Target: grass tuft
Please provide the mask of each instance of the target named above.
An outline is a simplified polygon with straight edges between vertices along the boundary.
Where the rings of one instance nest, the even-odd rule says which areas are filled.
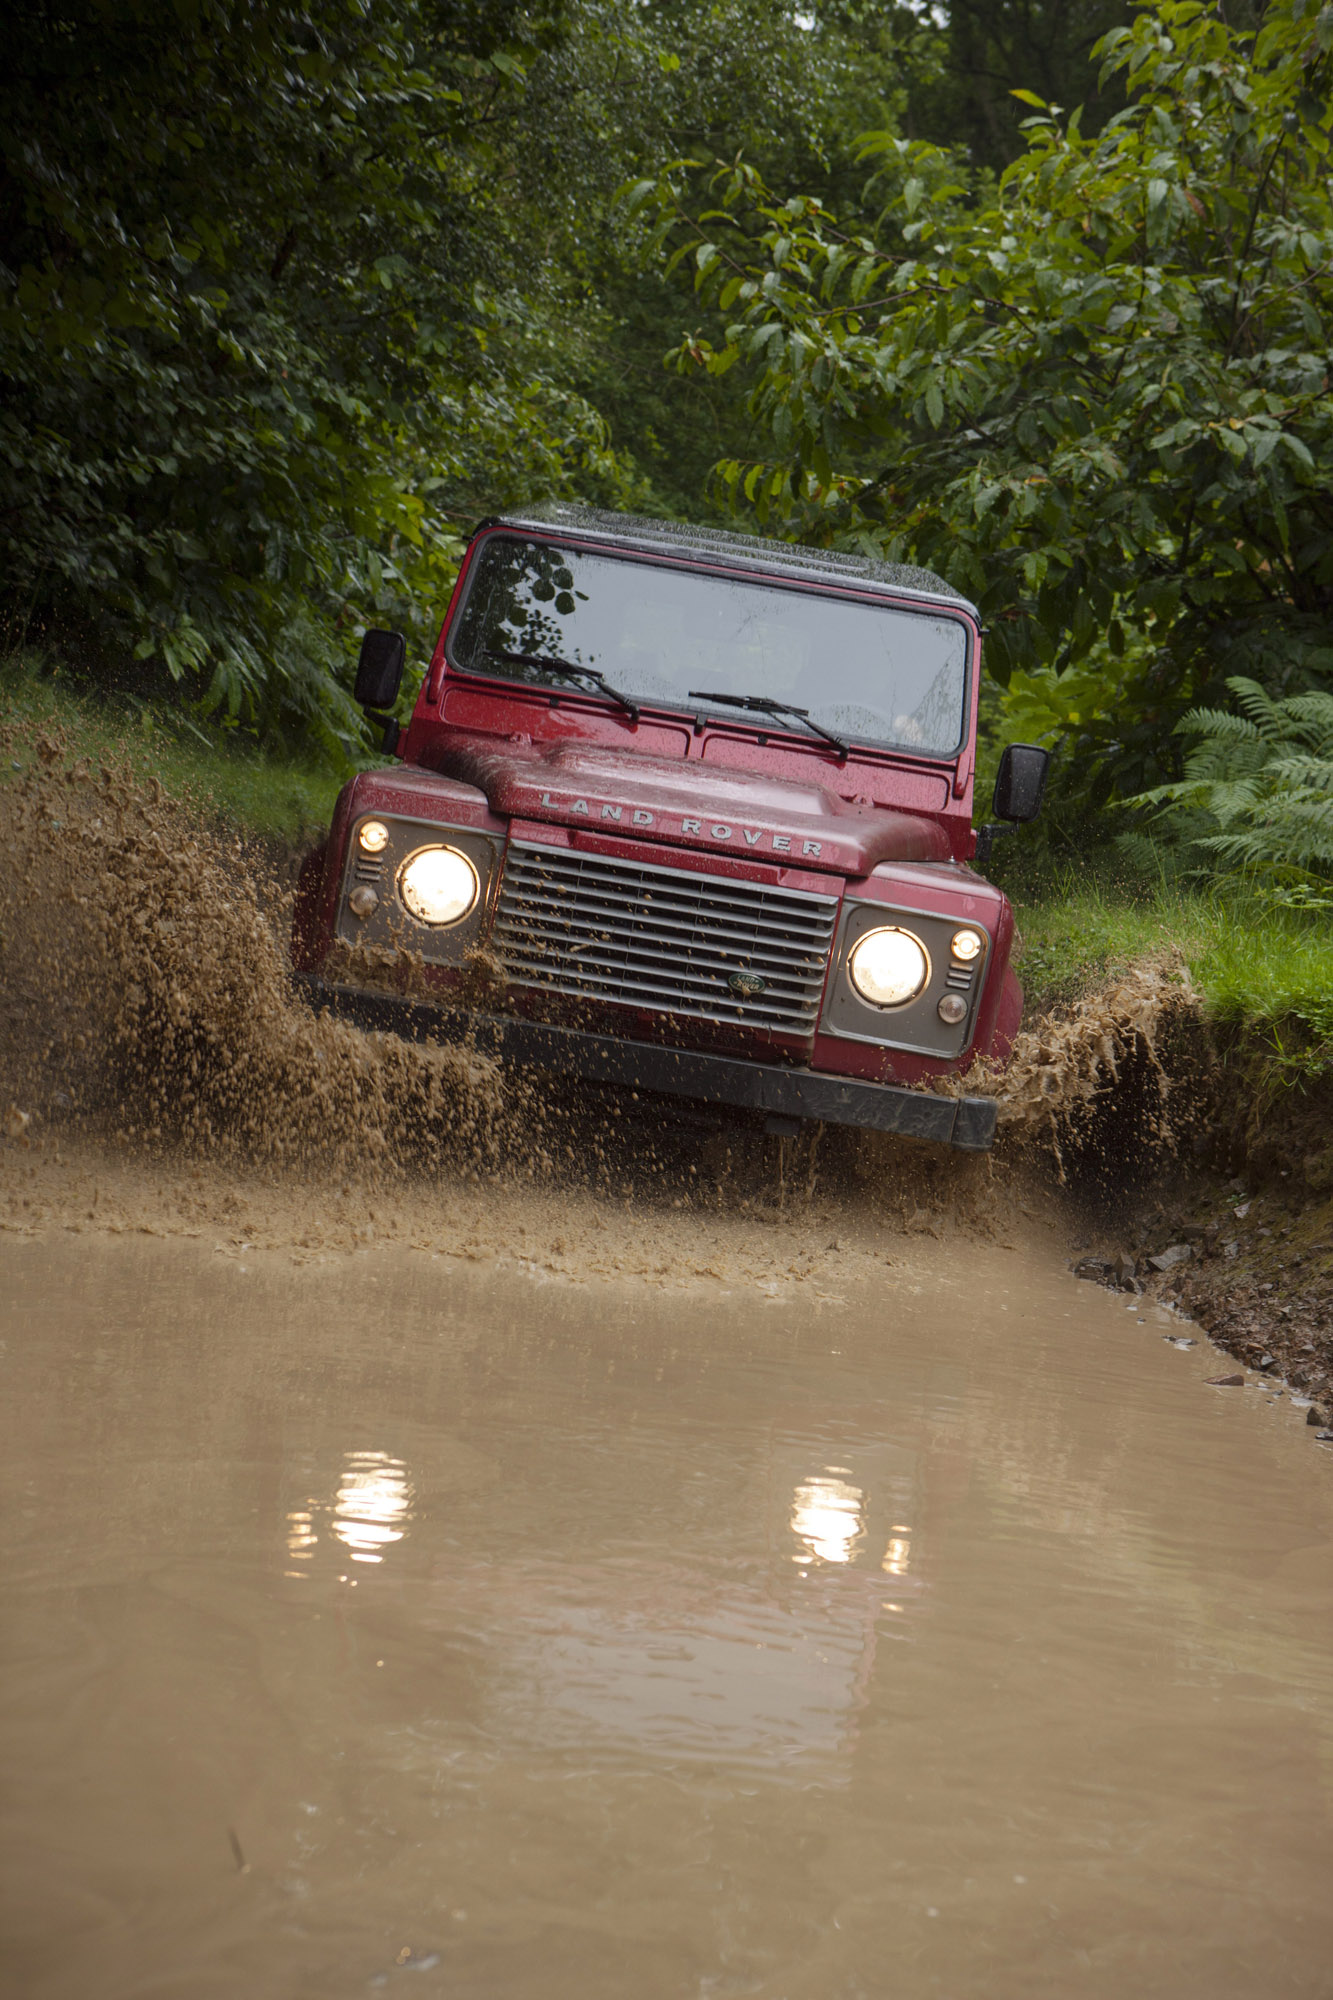
[[[1333,894],[1256,890],[1237,877],[1222,877],[1202,887],[1179,881],[1116,888],[1069,869],[1017,910],[1022,944],[1018,965],[1030,1011],[1070,1002],[1091,985],[1166,949],[1178,953],[1215,1024],[1262,1044],[1282,1065],[1309,1075],[1333,1070]]]

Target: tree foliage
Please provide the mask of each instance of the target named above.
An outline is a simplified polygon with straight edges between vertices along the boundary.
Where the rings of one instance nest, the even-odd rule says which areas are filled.
[[[778,196],[744,163],[703,172],[689,163],[635,192],[721,322],[681,345],[681,367],[745,371],[767,449],[719,469],[733,502],[781,534],[927,563],[978,599],[991,626],[991,669],[1059,672],[1094,655],[1135,666],[1152,718],[1121,775],[1135,788],[1163,773],[1156,752],[1188,699],[1254,651],[1266,652],[1278,677],[1301,678],[1333,612],[1332,196],[1330,190],[1332,6],[1284,0],[1243,33],[1192,0],[1163,0],[1101,43],[1105,69],[1123,78],[1129,104],[1091,139],[1029,95],[1028,148],[989,189],[943,148],[882,133],[865,141],[874,170],[855,215],[839,218],[814,196]],[[1125,744],[1107,732],[1100,746],[1114,764]]]
[[[352,721],[333,681],[339,616],[403,609],[453,550],[436,495],[487,442],[514,479],[545,475],[601,443],[596,421],[544,377],[515,308],[514,220],[490,192],[495,130],[533,52],[559,30],[513,6],[245,4],[245,0],[57,0],[50,10],[18,10],[2,31],[0,238],[0,530],[11,605],[82,614],[87,639],[123,638],[235,715]],[[487,258],[474,239],[492,221]]]
[[[820,10],[825,21],[836,15],[845,29],[890,52],[902,100],[896,127],[909,139],[925,139],[957,149],[972,167],[1000,172],[1025,149],[1024,108],[1012,95],[1017,86],[1068,112],[1080,109],[1083,130],[1096,131],[1125,103],[1119,77],[1100,76],[1091,55],[1100,38],[1132,17],[1129,0],[951,0],[946,10],[877,6],[873,0],[845,0],[843,5]]]
[[[573,492],[605,501],[644,494],[634,450],[677,473],[670,503],[688,506],[716,449],[695,454],[688,393],[662,407],[666,441],[649,449],[642,394],[621,394],[620,333],[636,317],[655,392],[679,329],[677,300],[651,277],[644,312],[631,296],[647,246],[614,208],[620,182],[693,143],[820,152],[836,66],[775,0],[160,0],[38,0],[0,22],[0,580],[11,638],[59,619],[88,652],[129,647],[215,709],[261,731],[360,728],[343,691],[361,624],[399,622],[423,642],[452,582],[462,526],[507,500]],[[613,452],[605,409],[629,443]]]
[[[924,559],[979,596],[992,627],[988,657],[1016,694],[1132,790],[1157,781],[1175,717],[1242,670],[1281,692],[1320,679],[1333,586],[1330,409],[1329,9],[1283,0],[1250,29],[1170,0],[1107,35],[1100,92],[1082,51],[1126,0],[954,0],[947,19],[875,0],[400,0],[38,0],[0,21],[0,609],[11,639],[59,621],[88,657],[130,648],[189,697],[263,734],[310,732],[352,741],[360,725],[345,694],[361,626],[392,621],[423,645],[453,580],[462,529],[498,504],[558,493],[688,515],[740,506],[779,533]],[[678,260],[675,275],[650,267],[657,232]],[[1082,120],[1033,99],[1090,104]]]

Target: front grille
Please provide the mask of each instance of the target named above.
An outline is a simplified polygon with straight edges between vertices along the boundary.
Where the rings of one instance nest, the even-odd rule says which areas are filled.
[[[508,852],[493,939],[511,983],[679,1016],[809,1034],[816,1022],[837,907],[836,897],[808,894],[561,849],[514,842]],[[727,982],[740,974],[763,983],[761,991],[737,994]]]

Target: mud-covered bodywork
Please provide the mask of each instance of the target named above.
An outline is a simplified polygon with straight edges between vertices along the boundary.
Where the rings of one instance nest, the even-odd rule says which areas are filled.
[[[993,1103],[928,1087],[1009,1052],[1022,1001],[1009,964],[1013,914],[1005,897],[969,867],[980,632],[976,610],[928,574],[738,537],[553,508],[484,524],[473,539],[412,717],[390,767],[361,774],[342,793],[327,843],[302,874],[296,941],[297,966],[318,1001],[415,1034],[470,1034],[505,1057],[581,1077],[748,1106],[774,1120],[824,1118],[983,1148],[994,1130]]]

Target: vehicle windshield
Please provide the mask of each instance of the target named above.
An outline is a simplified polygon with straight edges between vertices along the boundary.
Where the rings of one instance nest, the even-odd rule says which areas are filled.
[[[450,663],[462,671],[558,685],[542,661],[591,670],[638,703],[739,718],[737,709],[690,697],[690,691],[763,696],[798,707],[836,735],[934,757],[953,755],[964,735],[966,629],[960,619],[930,608],[912,611],[745,578],[713,575],[506,536],[492,536],[479,549],[449,644]],[[756,728],[800,734],[805,725],[795,716],[754,716]]]

